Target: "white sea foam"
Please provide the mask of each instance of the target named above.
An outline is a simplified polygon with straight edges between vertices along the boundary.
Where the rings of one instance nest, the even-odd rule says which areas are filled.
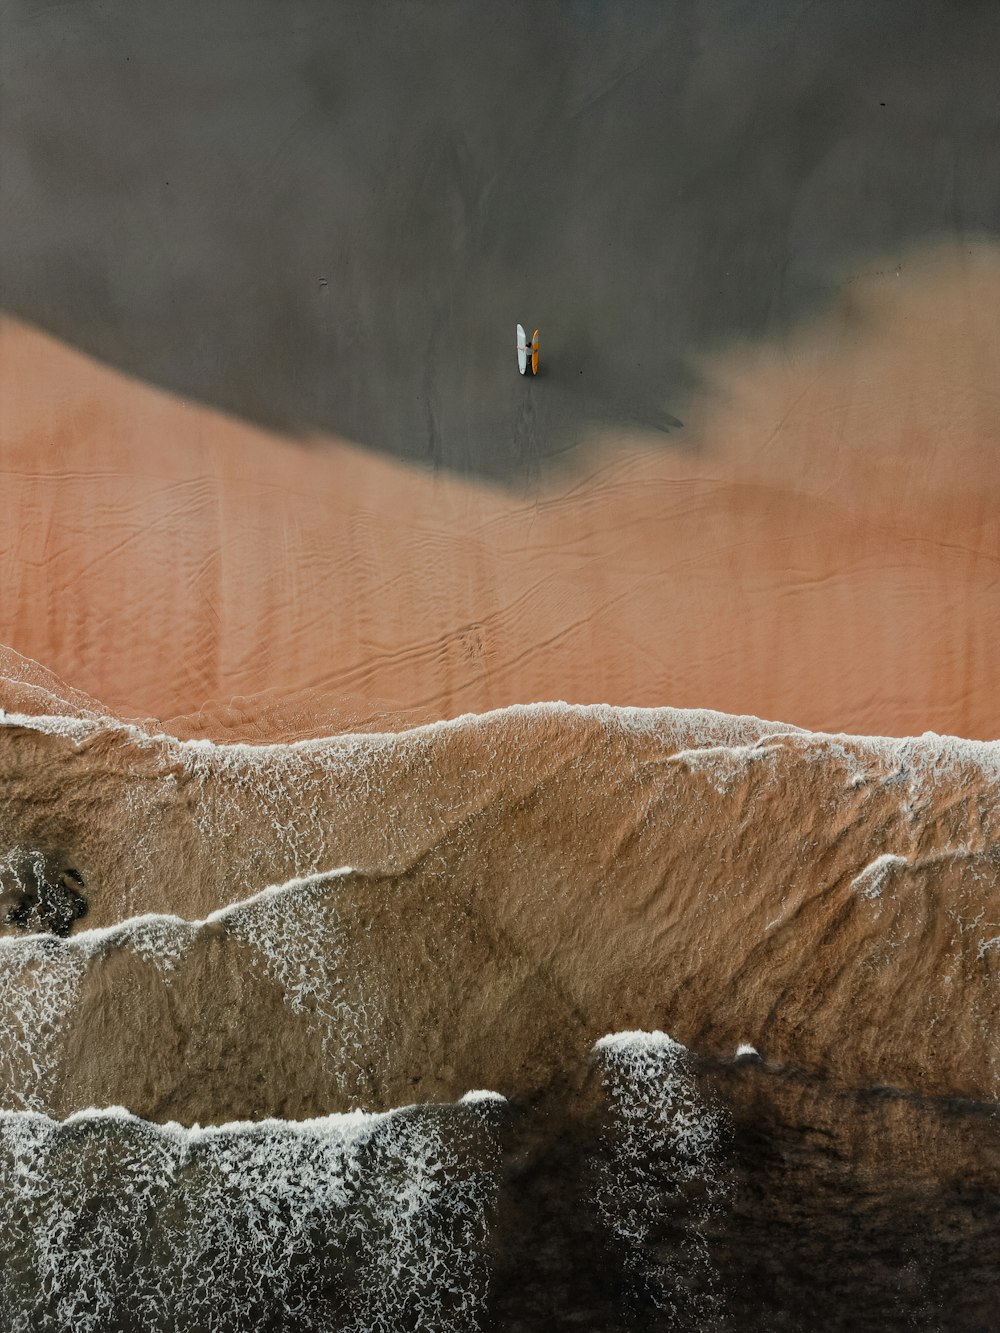
[[[346,979],[343,937],[330,889],[339,880],[356,872],[347,867],[268,888],[250,898],[215,911],[202,920],[184,920],[175,916],[148,914],[107,927],[81,931],[64,938],[41,935],[0,937],[0,1021],[5,1035],[0,1047],[0,1105],[41,1111],[49,1108],[52,1081],[58,1065],[58,1039],[76,1003],[82,979],[93,960],[114,949],[130,950],[156,969],[165,985],[202,930],[219,925],[249,947],[249,956],[283,991],[290,1008],[318,1030],[335,1075],[345,1088],[356,1086],[351,1075],[360,1068],[364,1043],[378,1038],[380,1010],[368,994],[358,968]]]
[[[279,753],[311,755],[330,748],[345,751],[397,750],[424,740],[467,730],[522,723],[545,718],[596,723],[613,732],[638,734],[658,739],[675,750],[712,750],[727,763],[735,757],[722,751],[749,751],[748,758],[760,758],[764,740],[778,745],[784,738],[852,764],[854,777],[887,766],[892,770],[885,780],[923,783],[974,767],[990,780],[1000,780],[1000,740],[978,741],[926,731],[921,736],[903,737],[818,732],[749,715],[734,715],[706,709],[642,708],[600,704],[582,705],[557,701],[513,705],[388,732],[352,732],[328,737],[276,743],[214,742],[201,739],[183,740],[111,717],[10,712],[0,709],[0,727],[22,728],[81,742],[103,732],[116,732],[142,748],[167,749],[175,759],[186,755],[193,771],[201,764],[233,759],[253,764],[261,757],[273,758]]]
[[[567,725],[594,725],[613,735],[642,736],[660,744],[666,752],[704,745],[756,743],[763,734],[790,729],[753,718],[737,718],[704,710],[636,709],[547,703],[517,706],[433,723],[394,733],[355,733],[283,743],[215,743],[204,740],[183,741],[111,718],[0,713],[0,728],[22,728],[62,738],[77,747],[105,733],[152,757],[154,768],[125,789],[122,840],[130,847],[123,913],[158,869],[153,836],[183,794],[200,835],[216,843],[224,880],[236,875],[248,856],[245,828],[248,799],[253,805],[255,826],[266,830],[266,848],[249,846],[251,854],[260,853],[270,868],[264,873],[290,877],[308,875],[337,859],[338,820],[376,801],[380,807],[381,864],[392,870],[394,805],[384,799],[387,786],[401,765],[414,776],[409,801],[419,803],[421,785],[435,775],[440,745],[467,732],[495,733],[498,744],[521,728],[548,720]],[[450,784],[444,791],[437,786],[424,814],[428,843],[469,812],[467,784]]]
[[[780,743],[768,744],[758,741],[748,745],[730,745],[704,746],[692,749],[683,749],[668,756],[667,763],[682,764],[692,772],[705,774],[720,795],[726,792],[745,775],[749,765],[768,761],[773,772],[775,762],[784,749]]]
[[[878,898],[887,879],[895,868],[909,866],[910,862],[907,857],[893,853],[886,853],[878,856],[871,862],[852,880],[851,888],[863,898],[870,900]]]
[[[915,765],[969,763],[992,767],[1000,763],[1000,739],[981,741],[927,731],[918,736],[905,737],[816,731],[747,714],[730,714],[709,709],[688,709],[665,706],[645,708],[603,704],[571,704],[561,700],[512,705],[386,732],[347,732],[332,736],[283,743],[214,742],[202,739],[180,740],[167,733],[152,731],[109,715],[82,716],[53,713],[28,714],[0,709],[0,726],[19,727],[80,741],[109,730],[119,732],[143,746],[168,746],[191,751],[270,751],[281,749],[308,751],[316,747],[360,740],[392,745],[410,738],[547,717],[597,722],[611,729],[692,742],[697,746],[734,747],[757,744],[762,738],[794,737],[827,745],[840,744],[852,752],[860,749],[883,756],[896,756]]]
[[[933,735],[904,739],[814,733],[749,716],[732,716],[707,710],[641,709],[545,703],[510,707],[386,733],[356,733],[284,743],[218,744],[203,740],[182,741],[108,718],[0,713],[0,728],[21,727],[63,737],[75,747],[104,732],[149,757],[140,778],[124,786],[121,841],[130,848],[116,911],[123,916],[142,901],[148,883],[163,877],[163,841],[182,843],[186,822],[216,845],[215,899],[233,900],[248,877],[258,882],[310,875],[342,858],[342,826],[354,827],[377,805],[379,819],[369,822],[368,868],[398,872],[397,851],[429,848],[471,813],[469,783],[438,783],[442,746],[461,735],[481,737],[485,756],[504,754],[507,791],[523,750],[526,764],[535,763],[543,724],[554,723],[560,728],[597,727],[610,737],[639,737],[665,762],[726,794],[754,768],[782,778],[793,764],[840,765],[846,800],[869,786],[897,791],[901,811],[911,816],[933,801],[938,781],[965,779],[976,786],[983,810],[1000,806],[1000,742],[977,742]],[[487,803],[496,796],[496,783],[469,769],[477,800]],[[395,778],[406,773],[406,812],[399,808],[402,791]],[[253,811],[253,834],[247,832],[247,811]],[[397,823],[406,823],[406,836],[397,838]],[[525,731],[532,732],[532,746],[523,745]],[[127,773],[131,756],[124,754],[122,772]],[[968,837],[976,836],[971,814]]]
[[[231,935],[244,941],[260,959],[268,976],[280,987],[289,1006],[319,1030],[323,1052],[334,1069],[344,1092],[356,1084],[347,1072],[362,1073],[366,1064],[365,1050],[380,1043],[383,1011],[367,981],[366,970],[350,964],[349,950],[335,902],[330,902],[329,877],[313,877],[265,892],[215,917],[224,920]],[[346,867],[334,874],[340,877],[353,873]]]
[[[291,750],[309,752],[316,747],[360,740],[391,745],[407,739],[452,732],[506,721],[517,722],[546,717],[595,721],[611,729],[674,739],[682,737],[697,744],[745,744],[767,734],[811,734],[793,726],[764,720],[751,715],[732,715],[708,709],[642,708],[600,704],[584,705],[553,701],[509,706],[480,713],[469,713],[392,732],[352,732],[330,737],[277,743],[213,742],[202,739],[181,741],[166,733],[154,732],[111,716],[82,716],[66,714],[28,714],[0,709],[0,726],[19,727],[81,741],[105,731],[117,731],[141,746],[169,746],[195,753],[222,750],[229,752]]]
[[[66,1010],[74,1004],[87,960],[76,951],[66,951],[59,940],[49,935],[30,935],[13,938],[18,947],[3,949],[5,941],[0,938],[0,1104],[25,1109],[44,1110],[58,1064],[58,1036]],[[39,852],[12,846],[0,860],[0,880],[9,893],[29,892],[47,876],[44,859]]]
[[[12,1333],[45,1328],[101,1333],[110,1328],[235,1333],[262,1327],[370,1333],[423,1329],[462,1333],[479,1328],[489,1276],[485,1249],[498,1162],[496,1109],[504,1099],[491,1096],[452,1106],[406,1108],[380,1115],[354,1113],[298,1122],[268,1120],[204,1128],[149,1124],[118,1108],[81,1112],[60,1123],[32,1113],[0,1112],[0,1324]]]
[[[724,1204],[730,1190],[723,1153],[727,1125],[724,1113],[700,1092],[688,1050],[663,1032],[631,1031],[606,1035],[595,1046],[610,1104],[611,1122],[596,1191],[597,1209],[623,1255],[625,1265],[663,1312],[671,1328],[711,1330],[720,1316],[723,1299],[705,1231]],[[666,1227],[683,1235],[679,1243],[657,1244],[659,1233]]]
[[[59,1039],[66,1016],[74,1007],[86,966],[86,956],[82,951],[63,948],[63,942],[46,935],[0,941],[0,1106],[42,1111],[49,1103],[53,1082],[59,1066]]]

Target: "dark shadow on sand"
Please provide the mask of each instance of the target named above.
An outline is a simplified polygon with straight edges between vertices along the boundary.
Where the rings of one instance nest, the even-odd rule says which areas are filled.
[[[144,380],[286,432],[337,434],[409,461],[513,482],[559,458],[596,426],[617,422],[662,432],[669,447],[687,447],[681,425],[696,352],[729,339],[777,335],[828,298],[858,255],[895,254],[925,237],[998,230],[1000,187],[996,162],[1000,8],[990,0],[846,0],[833,6],[781,2],[508,4],[390,3],[258,0],[82,0],[70,6],[8,0],[0,45],[1,279],[3,309]],[[541,328],[543,371],[528,409],[515,368],[515,321]]]

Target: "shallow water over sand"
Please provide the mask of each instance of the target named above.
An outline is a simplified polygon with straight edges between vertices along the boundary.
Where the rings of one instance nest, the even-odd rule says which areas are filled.
[[[997,1290],[1000,904],[1000,746],[931,735],[907,740],[830,736],[724,714],[534,705],[405,730],[260,746],[185,742],[68,704],[62,710],[0,718],[0,869],[7,922],[0,943],[0,1079],[11,1264],[3,1297],[12,1327],[345,1328],[603,1327],[798,1328],[818,1293],[833,1305],[827,1327],[982,1327]],[[505,1100],[458,1104],[468,1087],[491,1088]],[[215,1274],[223,1231],[239,1263]],[[147,1275],[132,1288],[118,1281],[123,1264]]]

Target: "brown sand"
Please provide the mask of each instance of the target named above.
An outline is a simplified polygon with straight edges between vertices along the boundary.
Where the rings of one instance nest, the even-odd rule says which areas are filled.
[[[156,715],[178,733],[252,738],[313,734],[409,709],[408,718],[440,717],[535,699],[720,708],[818,728],[902,735],[932,730],[982,738],[1000,735],[1000,588],[1000,247],[948,244],[882,269],[877,261],[845,283],[834,308],[781,343],[723,348],[700,364],[701,388],[684,410],[685,430],[667,437],[591,438],[531,496],[428,474],[332,439],[295,444],[140,385],[10,320],[0,330],[3,376],[0,640],[126,716]]]
[[[71,870],[91,909],[84,926],[109,925],[132,913],[169,912],[191,921],[288,879],[351,864],[365,873],[290,889],[232,930],[224,919],[196,927],[175,970],[153,968],[150,955],[176,952],[158,932],[148,944],[86,934],[54,948],[83,967],[63,1054],[49,1036],[43,1042],[56,1084],[43,1092],[59,1112],[118,1099],[143,1116],[191,1118],[303,1114],[359,1103],[378,1108],[405,1102],[416,1085],[424,1098],[449,1101],[474,1085],[530,1098],[567,1074],[607,1030],[662,1027],[701,1054],[724,1059],[749,1040],[772,1062],[851,1086],[887,1085],[928,1095],[995,1099],[1000,1088],[1000,1056],[989,1038],[997,1023],[1000,924],[997,748],[928,739],[907,743],[826,740],[736,719],[671,713],[636,715],[546,708],[519,710],[402,735],[267,749],[141,743],[121,730],[68,738],[7,726],[0,732],[7,845],[40,852],[52,883]],[[322,1004],[280,1015],[296,976],[315,979]],[[4,875],[5,905],[12,906],[26,882],[13,863]],[[284,983],[263,963],[256,941],[284,955]],[[155,1062],[130,1062],[126,1053],[145,1035],[159,1054]],[[8,1098],[31,1083],[15,1058]],[[290,1058],[306,1075],[264,1076]],[[364,1035],[362,1065],[353,1065],[352,1027]],[[26,948],[11,926],[3,950]]]
[[[906,743],[817,737],[745,718],[546,707],[518,709],[402,734],[273,747],[190,745],[83,721],[69,736],[45,732],[46,720],[0,727],[0,820],[11,851],[34,849],[53,885],[71,878],[91,910],[65,942],[9,929],[0,946],[1,1100],[64,1114],[86,1104],[121,1103],[144,1117],[187,1123],[450,1100],[476,1085],[509,1095],[492,1309],[503,1328],[556,1327],[567,1310],[584,1327],[620,1330],[618,1280],[594,1210],[594,1171],[617,1128],[589,1049],[607,1030],[664,1028],[696,1052],[703,1107],[719,1108],[718,1194],[703,1226],[697,1213],[701,1174],[691,1184],[698,1260],[671,1301],[725,1276],[726,1320],[678,1326],[753,1329],[806,1326],[822,1292],[830,1329],[985,1328],[996,1298],[1000,963],[1000,747],[928,737]],[[669,1091],[655,1082],[643,1117],[643,1088],[624,1090],[634,1129],[655,1135],[614,1178],[623,1209],[669,1206],[669,1246],[630,1252],[630,1262],[655,1264],[678,1245],[678,1199],[653,1148]],[[190,920],[277,881],[349,861],[364,873],[321,874],[191,924],[158,915],[103,932],[80,931],[139,912],[172,912]],[[4,909],[31,881],[14,855],[4,866]],[[748,1041],[762,1058],[736,1056]]]
[[[58,1114],[115,1101],[148,1118],[202,1122],[450,1100],[479,1085],[510,1096],[491,1311],[503,1328],[622,1328],[620,1279],[594,1208],[594,1172],[618,1124],[589,1049],[608,1030],[662,1028],[692,1049],[704,1105],[719,1107],[718,1196],[698,1221],[699,1176],[691,1189],[698,1262],[669,1293],[674,1327],[811,1327],[819,1301],[827,1328],[985,1328],[996,1305],[1000,962],[998,746],[817,737],[751,718],[525,708],[410,733],[268,748],[189,744],[97,722],[0,726],[1,1101]],[[997,734],[1000,251],[949,247],[847,284],[835,309],[779,346],[727,347],[705,360],[683,437],[593,439],[530,497],[419,473],[340,441],[287,442],[128,381],[17,324],[3,325],[3,626],[4,654],[0,705],[35,715],[54,712],[159,715],[176,735],[293,736],[548,697],[713,706],[862,731]],[[655,1268],[681,1230],[666,1164],[641,1148],[616,1180],[622,1212],[670,1200],[667,1234],[627,1258]],[[714,1273],[725,1274],[727,1315],[711,1325],[682,1304],[709,1295]],[[663,1124],[660,1085],[639,1127]],[[241,905],[267,885],[317,875]],[[140,912],[165,915],[94,934]],[[24,934],[61,925],[70,939]]]

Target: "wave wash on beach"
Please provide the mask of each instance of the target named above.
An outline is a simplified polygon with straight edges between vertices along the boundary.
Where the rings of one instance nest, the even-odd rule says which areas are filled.
[[[0,0],[0,1333],[995,1333],[1000,1294],[1000,10],[996,0],[668,0],[378,0]]]
[[[573,1307],[595,1322],[653,1310],[664,1326],[765,1327],[776,1311],[807,1311],[818,1286],[838,1289],[837,1328],[873,1327],[906,1311],[973,1322],[991,1301],[999,1177],[1000,745],[932,735],[906,739],[833,736],[722,713],[537,704],[406,729],[268,745],[182,741],[37,688],[34,700],[57,710],[0,716],[1,880],[7,922],[0,943],[1,1071],[10,1214],[8,1311],[88,1311],[100,1328],[162,1327],[181,1317],[226,1331],[262,1317],[264,1287],[279,1282],[266,1327],[424,1327],[473,1328]],[[221,1283],[209,1273],[222,1208],[240,1260]],[[497,1089],[487,1123],[449,1110],[470,1086]],[[397,1245],[387,1190],[421,1238]],[[388,1244],[396,1258],[390,1276],[364,1277]],[[69,924],[53,910],[64,891],[82,904]],[[427,1167],[424,1123],[444,1137]],[[963,1239],[941,1249],[942,1217]],[[149,1278],[122,1288],[123,1263]],[[779,1264],[771,1247],[796,1219]],[[10,684],[11,701],[26,702],[24,679]]]

